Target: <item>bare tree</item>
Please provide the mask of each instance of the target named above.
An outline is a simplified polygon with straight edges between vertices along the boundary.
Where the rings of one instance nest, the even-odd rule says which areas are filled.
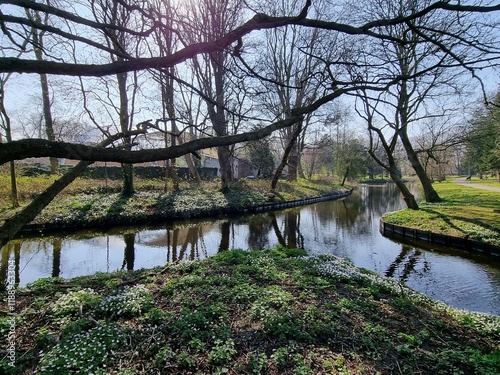
[[[43,110],[45,129],[45,134],[49,141],[56,141],[51,107],[52,105],[47,74],[41,72],[40,76],[41,94],[43,106]],[[30,34],[32,35],[32,43],[35,56],[37,61],[44,61],[44,38],[45,30],[37,28],[33,26]],[[47,25],[49,24],[48,13],[45,13],[43,20],[40,11],[36,10],[31,11],[26,8],[26,16],[31,22],[39,24]],[[50,158],[51,174],[57,174],[58,172],[59,165],[57,158]]]
[[[121,30],[123,28],[130,28],[139,31],[148,25],[141,24],[143,18],[130,11],[130,7],[141,7],[145,5],[143,0],[125,0],[120,2],[108,0],[91,0],[91,4],[96,21],[116,27],[104,31],[105,42],[110,52],[110,57],[113,62],[123,62],[138,54],[141,38],[133,38],[128,33]],[[124,134],[123,143],[124,150],[132,150],[132,139],[126,135],[131,129],[134,119],[134,110],[135,98],[138,90],[137,73],[130,74],[126,72],[121,72],[116,74],[116,81],[118,92],[118,106],[117,110],[119,118],[119,124],[120,132]],[[122,194],[129,196],[134,193],[133,165],[130,163],[122,163],[123,177],[123,185]],[[132,82],[129,81],[130,77]]]
[[[330,60],[334,49],[325,48],[325,43],[332,44],[332,38],[327,36],[318,29],[304,29],[294,25],[282,27],[266,31],[265,48],[257,63],[260,74],[268,79],[261,82],[264,87],[263,94],[259,95],[259,99],[262,103],[262,109],[276,118],[285,118],[290,115],[294,108],[303,106],[313,102],[317,97],[322,95],[324,88],[323,84],[327,79],[322,73],[325,69],[324,60]],[[283,150],[282,160],[277,169],[271,186],[275,189],[276,183],[284,168],[288,166],[287,179],[295,181],[300,168],[301,155],[304,149],[307,129],[313,120],[313,116],[305,116],[301,121],[288,128],[284,129],[280,132]],[[279,2],[271,6],[271,14],[292,14],[301,8],[300,1]],[[318,2],[314,11],[318,15],[324,6],[324,2]]]
[[[192,64],[195,76],[198,82],[200,92],[203,94],[209,117],[217,137],[229,135],[228,126],[229,117],[227,113],[229,85],[227,78],[230,58],[229,51],[221,49],[193,59]],[[221,38],[238,25],[241,15],[241,11],[243,4],[241,0],[192,0],[186,4],[185,17],[192,22],[186,22],[184,32],[188,41],[192,43],[203,43]],[[231,151],[229,147],[224,146],[217,149],[221,176],[221,186],[223,190],[228,189],[229,183],[233,180]]]
[[[376,162],[386,170],[401,192],[408,208],[418,210],[419,206],[414,196],[406,185],[402,177],[397,156],[398,134],[397,129],[392,128],[387,132],[385,126],[381,126],[376,123],[376,118],[380,113],[377,106],[382,100],[374,100],[368,96],[364,89],[358,97],[361,105],[356,107],[358,114],[366,121],[369,133],[369,147],[368,152]],[[383,158],[378,152],[381,147],[384,151]]]
[[[5,133],[5,137],[7,142],[12,142],[12,130],[10,116],[9,116],[5,107],[5,86],[11,74],[7,74],[0,77],[0,125]],[[16,174],[15,162],[16,161],[12,160],[9,162],[10,166],[11,196],[12,207],[16,208],[20,206],[19,201],[17,185]],[[0,134],[0,144],[3,143],[1,132]]]
[[[446,116],[454,109],[445,104],[445,99],[463,91],[464,80],[458,67],[464,59],[473,56],[478,60],[482,59],[482,52],[473,49],[471,45],[458,45],[459,35],[467,35],[472,39],[482,37],[474,29],[474,20],[468,15],[461,15],[459,19],[452,13],[431,12],[425,16],[401,24],[381,26],[378,30],[392,37],[391,41],[384,40],[364,48],[365,53],[369,54],[363,67],[357,66],[357,71],[364,71],[363,75],[372,81],[393,79],[394,83],[387,87],[383,95],[376,95],[375,100],[383,102],[383,105],[371,105],[378,108],[378,118],[383,119],[379,125],[385,126],[386,137],[389,128],[399,138],[406,152],[407,157],[422,185],[426,201],[435,202],[441,200],[419,158],[419,153],[410,137],[410,129],[425,121],[434,118],[442,118],[446,122]],[[432,1],[424,0],[406,0],[397,3],[383,0],[375,0],[359,3],[357,8],[364,20],[387,16],[397,17],[416,13],[432,5]],[[441,48],[445,45],[455,47],[453,51],[447,48]],[[364,101],[369,97],[362,94]],[[375,126],[373,122],[369,126]]]
[[[214,12],[218,7],[207,8],[213,13],[206,13],[205,23],[185,18],[181,21],[191,26],[184,28],[194,34],[206,26],[214,27],[210,36],[185,42],[169,55],[163,56],[142,54],[140,50],[127,51],[117,38],[122,34],[135,41],[150,37],[157,28],[169,28],[163,19],[150,12],[150,7],[122,0],[112,2],[124,8],[131,19],[141,21],[125,25],[111,22],[109,18],[97,19],[70,6],[66,8],[54,3],[47,4],[28,0],[5,0],[1,4],[9,4],[0,15],[0,24],[3,37],[0,41],[2,48],[18,52],[25,38],[24,28],[33,27],[46,33],[79,45],[85,53],[80,54],[74,63],[67,63],[72,60],[48,55],[42,62],[32,58],[18,58],[13,52],[0,58],[0,72],[52,74],[86,77],[114,76],[152,69],[166,69],[187,62],[210,68],[215,74],[210,82],[213,96],[204,102],[217,131],[215,136],[196,139],[183,144],[154,149],[136,150],[91,146],[78,143],[57,142],[40,139],[24,139],[0,145],[0,163],[35,156],[62,157],[86,161],[111,161],[134,163],[177,157],[208,147],[219,147],[224,159],[230,146],[236,143],[261,139],[281,129],[289,128],[303,121],[324,106],[349,92],[364,90],[376,93],[386,90],[399,82],[409,82],[413,77],[422,76],[434,67],[463,68],[474,76],[476,69],[497,64],[500,46],[493,36],[488,40],[471,32],[457,34],[448,32],[445,24],[428,27],[418,21],[430,15],[438,15],[444,19],[451,14],[460,23],[463,16],[473,14],[485,18],[468,31],[494,28],[499,24],[486,19],[488,15],[496,16],[500,8],[500,4],[484,5],[480,3],[468,5],[453,1],[438,1],[411,8],[400,14],[376,16],[365,22],[346,22],[332,14],[326,20],[314,14],[308,18],[313,0],[306,0],[303,7],[289,14],[277,14],[253,13],[247,8],[248,21],[221,22],[221,13]],[[418,47],[435,51],[438,57],[433,66],[422,66],[410,75],[383,74],[358,77],[356,71],[363,67],[348,54],[322,60],[326,68],[343,67],[344,77],[330,75],[328,68],[305,77],[323,80],[323,90],[312,102],[299,104],[283,117],[271,119],[260,129],[231,134],[227,130],[227,110],[224,98],[224,76],[218,73],[227,73],[224,64],[228,56],[244,56],[250,39],[261,30],[269,30],[293,25],[314,30],[322,30],[333,38],[337,35],[353,35],[365,37],[365,44],[376,41],[406,45],[412,43],[411,35],[418,35]],[[58,20],[50,25],[32,21],[21,15],[24,8],[40,12]],[[114,44],[108,44],[95,35],[116,36]],[[399,25],[403,33],[392,34],[388,28]],[[223,179],[227,185],[231,177],[229,169],[224,171]],[[222,4],[208,3],[224,7],[235,5],[231,1]],[[253,72],[247,71],[257,80],[267,80]],[[106,53],[114,56],[111,62],[102,58]],[[391,171],[396,172],[396,163],[389,160]],[[442,62],[439,56],[445,56],[450,59]],[[218,26],[210,21],[218,20]],[[469,53],[463,54],[465,47]]]

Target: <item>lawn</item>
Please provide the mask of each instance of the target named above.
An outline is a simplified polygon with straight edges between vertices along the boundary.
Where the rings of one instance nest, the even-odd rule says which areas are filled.
[[[483,241],[500,246],[500,193],[488,191],[460,185],[449,181],[433,184],[436,190],[443,200],[437,203],[420,202],[420,210],[416,211],[406,209],[399,211],[385,214],[382,219],[389,223],[449,235]]]

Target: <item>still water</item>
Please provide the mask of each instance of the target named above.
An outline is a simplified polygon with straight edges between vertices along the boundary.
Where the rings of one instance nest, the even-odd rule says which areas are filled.
[[[57,276],[68,278],[100,272],[109,272],[122,269],[128,270],[160,266],[177,259],[202,259],[229,248],[250,249],[271,248],[278,244],[306,249],[310,254],[330,254],[349,258],[357,265],[403,282],[412,288],[453,306],[474,311],[500,315],[500,259],[485,256],[452,249],[424,249],[390,240],[382,236],[378,230],[380,217],[383,213],[396,210],[405,205],[393,183],[380,186],[361,186],[349,197],[340,200],[325,202],[279,211],[237,217],[197,220],[186,222],[171,222],[153,227],[138,227],[114,228],[105,232],[83,231],[62,235],[20,239],[9,242],[2,250],[0,278],[14,277],[21,287],[41,277]],[[14,270],[8,268],[8,264],[15,265]]]

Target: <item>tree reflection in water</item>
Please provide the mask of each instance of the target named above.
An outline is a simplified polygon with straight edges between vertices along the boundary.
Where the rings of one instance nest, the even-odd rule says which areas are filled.
[[[500,312],[500,266],[489,258],[461,253],[460,257],[454,249],[446,251],[434,249],[430,251],[383,238],[378,231],[380,216],[385,212],[397,210],[404,205],[399,193],[390,183],[382,186],[361,186],[348,198],[336,201],[329,201],[278,211],[210,219],[165,223],[155,227],[124,228],[112,228],[100,233],[91,231],[81,231],[73,235],[64,234],[11,241],[1,251],[0,277],[6,281],[9,260],[15,263],[15,279],[23,285],[40,277],[54,276],[71,277],[120,269],[149,268],[184,259],[189,260],[202,259],[228,249],[266,249],[278,245],[305,249],[311,254],[328,254],[349,258],[356,265],[399,280],[416,289],[460,307],[469,308],[473,305],[480,312]]]
[[[415,268],[418,263],[423,263],[423,269],[420,271],[424,273],[430,268],[428,262],[422,259],[424,254],[419,250],[409,245],[403,244],[401,251],[394,261],[392,262],[385,273],[385,276],[393,278],[397,278],[401,281],[407,281],[411,274],[416,272]],[[400,276],[396,277],[397,270],[400,269],[399,275]]]

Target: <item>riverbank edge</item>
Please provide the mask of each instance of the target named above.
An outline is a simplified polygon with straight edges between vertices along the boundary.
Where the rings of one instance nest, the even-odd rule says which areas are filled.
[[[90,221],[76,221],[69,223],[51,223],[51,222],[27,224],[20,230],[19,235],[28,234],[51,232],[62,230],[103,228],[108,228],[113,226],[134,225],[145,225],[160,221],[182,220],[195,219],[228,215],[257,213],[288,208],[331,200],[341,199],[350,196],[355,188],[350,188],[352,189],[313,197],[309,197],[295,200],[278,202],[256,205],[250,205],[243,207],[236,208],[232,207],[219,207],[207,210],[194,214],[180,212],[174,213],[166,211],[161,214],[152,214],[148,216],[122,218],[118,217],[109,218],[105,217]]]
[[[497,257],[500,259],[500,247],[483,241],[478,241],[467,238],[441,234],[430,231],[424,231],[419,229],[388,223],[381,217],[380,222],[379,230],[382,235],[389,238],[404,239],[409,240],[413,243],[434,244],[442,246],[457,248],[473,252],[477,252]]]

